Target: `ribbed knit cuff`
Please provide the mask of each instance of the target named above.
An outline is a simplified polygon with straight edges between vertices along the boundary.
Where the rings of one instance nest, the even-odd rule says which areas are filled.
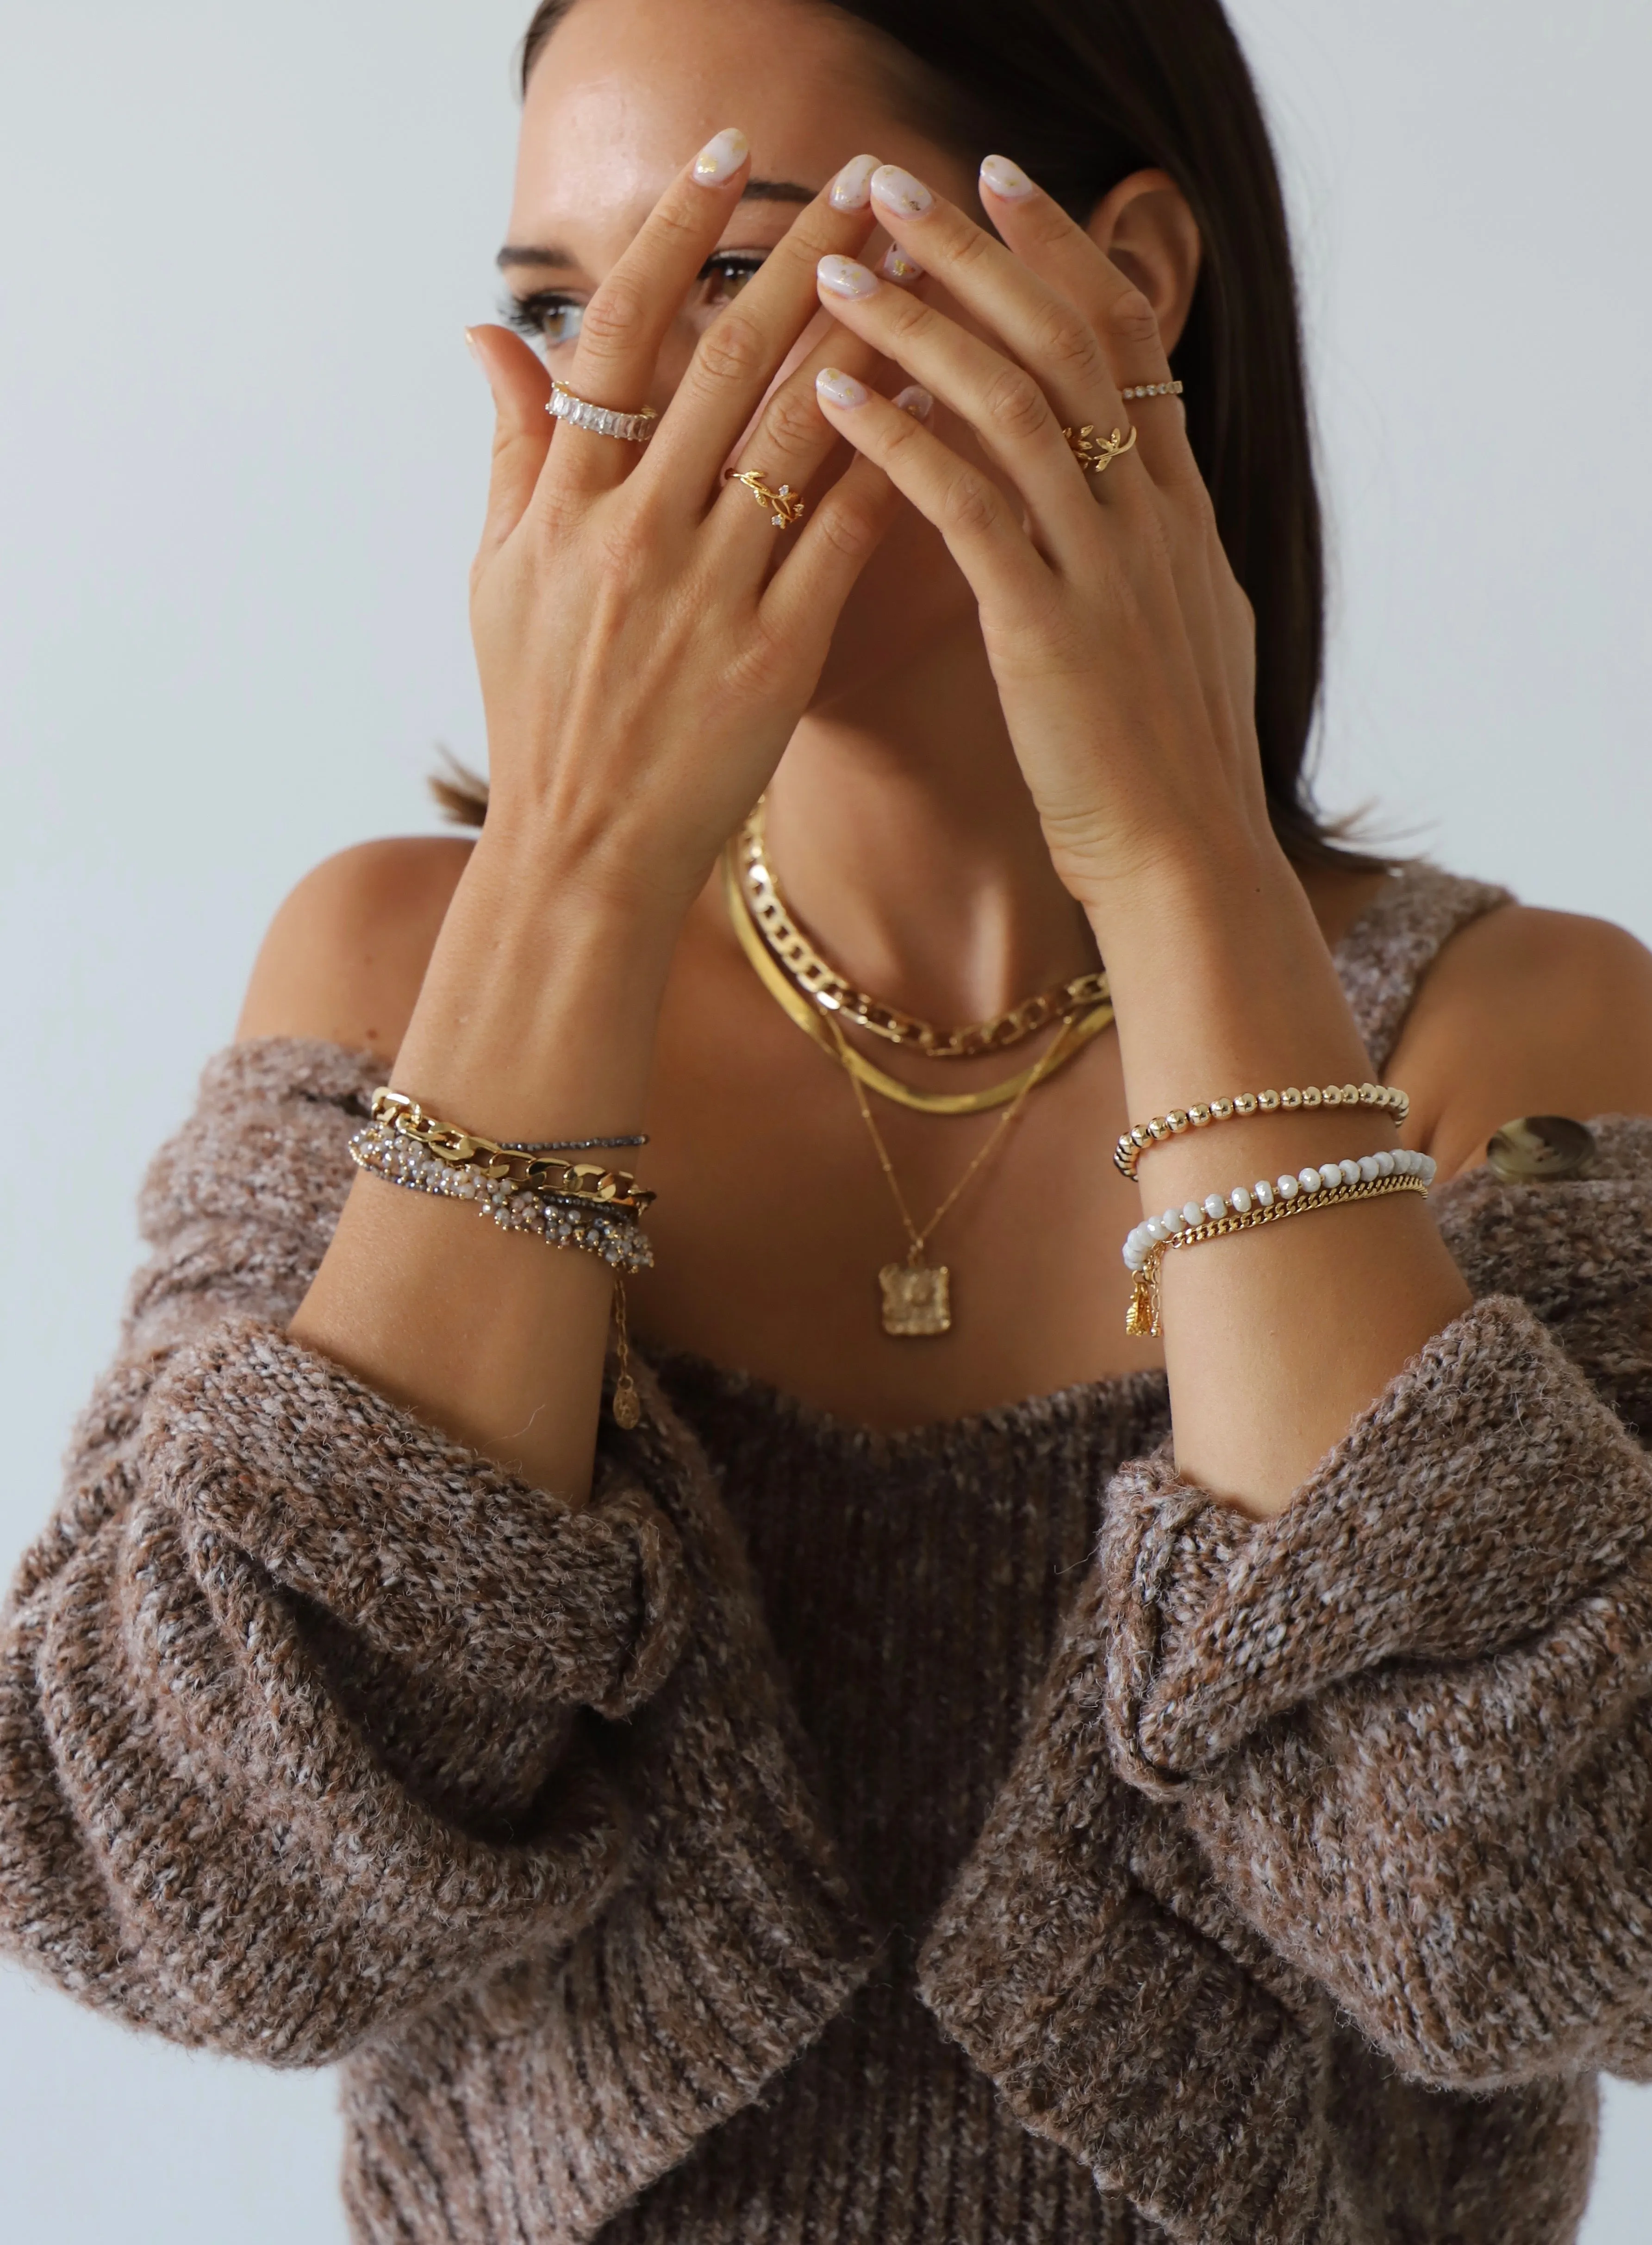
[[[642,1492],[611,1468],[586,1509],[532,1489],[267,1326],[234,1320],[180,1353],[158,1385],[146,1414],[140,1471],[169,1491],[203,1570],[217,1542],[244,1554],[274,1580],[315,1604],[376,1652],[492,1699],[552,1701],[624,1716],[660,1686],[681,1652],[691,1606],[677,1533]]]
[[[1070,1616],[1047,1698],[981,1840],[938,1919],[921,1958],[921,1993],[940,2024],[991,2079],[1025,2126],[1060,2145],[1173,2237],[1193,2245],[1237,2245],[1342,2238],[1340,2183],[1319,2119],[1330,2007],[1268,1954],[1237,1921],[1215,1928],[1196,1920],[1224,1905],[1179,1859],[1187,1845],[1159,1812],[1112,1776],[1095,1690],[1103,1617],[1093,1595]]]
[[[1118,1772],[1149,1796],[1175,1797],[1185,1785],[1209,1779],[1251,1733],[1353,1677],[1394,1660],[1474,1662],[1518,1643],[1618,1571],[1646,1530],[1647,1462],[1624,1428],[1522,1303],[1495,1296],[1477,1304],[1426,1345],[1353,1427],[1277,1519],[1255,1523],[1179,1480],[1166,1450],[1125,1468],[1109,1489],[1100,1553],[1108,1619],[1105,1702],[1108,1740]]]

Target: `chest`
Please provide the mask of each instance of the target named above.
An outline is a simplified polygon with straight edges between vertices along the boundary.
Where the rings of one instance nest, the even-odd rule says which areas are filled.
[[[1155,1367],[1157,1345],[1126,1340],[1123,1323],[1130,1290],[1119,1245],[1140,1214],[1136,1193],[1114,1170],[1110,1149],[1126,1118],[1116,1038],[1107,1033],[1027,1099],[1016,1120],[995,1138],[1004,1110],[960,1118],[915,1114],[868,1095],[896,1186],[924,1242],[921,1261],[931,1274],[945,1270],[950,1325],[944,1333],[891,1334],[888,1309],[911,1257],[908,1226],[845,1073],[773,1005],[739,959],[687,961],[667,999],[649,1122],[648,1173],[660,1197],[648,1220],[657,1268],[633,1289],[633,1322],[644,1342],[735,1367],[856,1425],[895,1428],[965,1416],[1017,1400]],[[929,1083],[962,1090],[1012,1074],[1025,1055],[930,1070]],[[956,1203],[931,1231],[931,1217],[961,1183]],[[932,1301],[936,1278],[918,1285]]]

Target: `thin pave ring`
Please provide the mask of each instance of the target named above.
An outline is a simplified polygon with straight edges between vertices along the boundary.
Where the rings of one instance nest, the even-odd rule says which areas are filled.
[[[1120,394],[1122,400],[1130,401],[1155,398],[1166,396],[1181,397],[1184,393],[1184,385],[1181,380],[1172,380],[1162,383],[1134,386],[1124,389]]]
[[[603,407],[577,396],[564,383],[553,379],[552,394],[545,409],[552,417],[593,434],[642,445],[649,441],[659,416],[652,407],[628,413]]]

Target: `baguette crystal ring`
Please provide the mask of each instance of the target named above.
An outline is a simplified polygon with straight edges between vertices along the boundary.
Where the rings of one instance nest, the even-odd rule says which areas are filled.
[[[1078,430],[1064,429],[1062,434],[1084,472],[1098,478],[1106,473],[1114,460],[1131,452],[1137,444],[1137,430],[1132,424],[1127,437],[1116,427],[1108,437],[1100,437],[1093,424],[1087,424]]]
[[[658,416],[653,409],[646,407],[636,412],[622,412],[600,406],[577,396],[564,383],[553,379],[552,393],[545,409],[551,416],[593,434],[644,445],[650,440]]]
[[[762,471],[752,470],[731,474],[728,480],[748,489],[768,513],[775,527],[785,530],[802,519],[807,502],[787,484],[782,483],[776,491],[768,485]]]

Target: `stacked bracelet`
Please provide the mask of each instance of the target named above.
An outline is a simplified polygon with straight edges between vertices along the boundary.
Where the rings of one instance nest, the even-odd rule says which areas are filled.
[[[1391,1151],[1303,1169],[1300,1172],[1191,1202],[1137,1225],[1123,1245],[1123,1259],[1136,1278],[1126,1331],[1132,1338],[1160,1335],[1159,1270],[1163,1253],[1170,1249],[1189,1247],[1320,1207],[1410,1190],[1425,1196],[1438,1169],[1428,1155],[1397,1148]]]
[[[568,1153],[647,1143],[646,1139],[588,1140],[552,1147],[504,1144],[443,1123],[405,1095],[383,1087],[372,1096],[372,1120],[351,1137],[348,1150],[357,1167],[405,1189],[471,1202],[501,1229],[531,1234],[553,1248],[576,1248],[606,1263],[614,1273],[617,1373],[611,1408],[621,1428],[633,1428],[640,1418],[640,1401],[630,1372],[623,1278],[652,1267],[653,1253],[638,1219],[654,1199],[629,1173],[564,1158]]]
[[[1219,1122],[1263,1114],[1357,1106],[1387,1114],[1404,1123],[1410,1113],[1409,1095],[1398,1089],[1368,1082],[1359,1085],[1297,1088],[1243,1094],[1192,1105],[1134,1126],[1119,1138],[1113,1158],[1125,1177],[1134,1180],[1141,1154],[1171,1137]]]

